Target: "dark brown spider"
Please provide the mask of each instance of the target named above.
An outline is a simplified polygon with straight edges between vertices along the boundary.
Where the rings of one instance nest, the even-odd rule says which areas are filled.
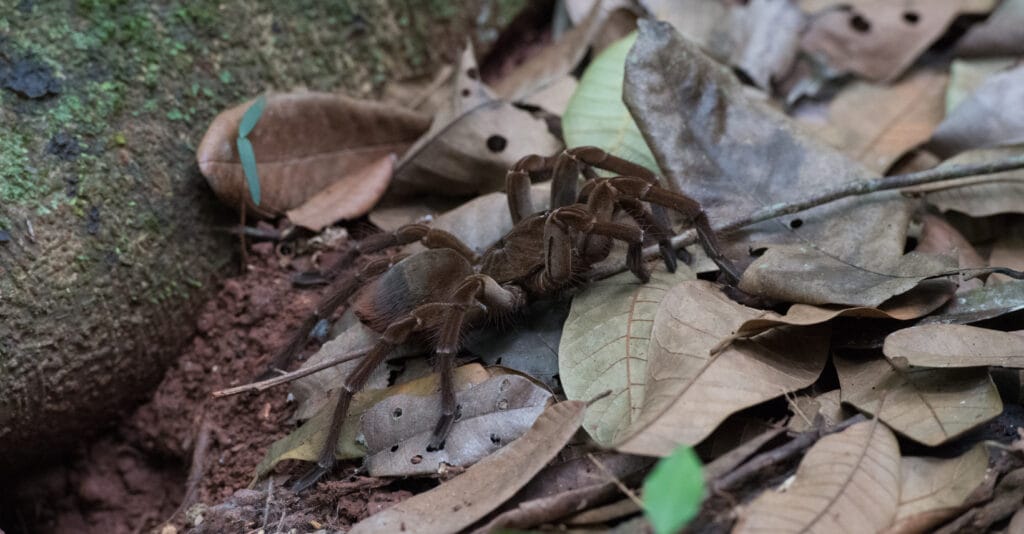
[[[529,156],[519,161],[507,175],[508,200],[514,227],[480,257],[452,234],[420,224],[407,225],[392,233],[378,234],[359,243],[341,262],[350,264],[355,256],[418,241],[429,249],[390,265],[388,259],[371,262],[356,274],[339,278],[329,289],[311,317],[274,359],[271,368],[282,368],[302,348],[314,326],[359,291],[354,304],[357,317],[382,336],[343,383],[325,443],[315,467],[295,483],[296,492],[309,487],[333,467],[336,441],[353,395],[361,389],[375,368],[398,346],[414,338],[432,342],[441,378],[442,412],[427,450],[441,449],[455,418],[456,402],[451,372],[464,329],[481,321],[517,312],[529,301],[549,297],[580,282],[582,273],[609,255],[613,239],[628,243],[627,266],[644,283],[649,279],[642,253],[646,228],[659,243],[668,269],[675,270],[675,257],[669,242],[671,233],[665,208],[676,210],[695,226],[703,248],[733,283],[740,276],[733,264],[723,256],[703,209],[693,199],[658,186],[656,177],[644,168],[593,147],[579,147],[552,157]],[[535,213],[529,198],[530,174],[552,173],[551,210]],[[616,213],[626,212],[637,224],[616,222]],[[596,167],[618,175],[600,179],[592,169]],[[579,190],[580,173],[587,179]]]

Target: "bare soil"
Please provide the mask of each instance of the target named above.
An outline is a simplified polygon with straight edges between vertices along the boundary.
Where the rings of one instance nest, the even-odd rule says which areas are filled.
[[[290,420],[293,410],[286,387],[218,399],[211,398],[212,391],[249,382],[264,369],[273,352],[282,345],[319,299],[317,290],[296,290],[291,283],[292,273],[310,268],[316,255],[308,254],[293,258],[270,242],[251,246],[245,274],[227,280],[217,294],[204,305],[197,319],[198,331],[163,380],[152,398],[99,440],[83,446],[62,463],[18,483],[0,517],[0,527],[9,532],[95,533],[178,532],[189,528],[199,532],[241,532],[261,528],[306,531],[343,528],[411,494],[407,489],[389,489],[389,481],[354,476],[322,484],[317,490],[300,498],[281,486],[288,473],[303,468],[293,463],[280,469],[284,475],[259,482],[257,489],[247,489],[253,481],[252,473],[268,446],[294,428]],[[326,262],[334,252],[326,252],[318,256]],[[353,471],[351,464],[340,469]]]

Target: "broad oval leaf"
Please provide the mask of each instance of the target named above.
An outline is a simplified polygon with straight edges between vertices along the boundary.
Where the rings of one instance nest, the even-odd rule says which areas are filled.
[[[901,460],[901,483],[900,502],[895,521],[886,534],[918,533],[930,531],[954,516],[960,511],[970,495],[985,480],[989,456],[984,443],[978,443],[967,452],[955,458],[905,457]]]
[[[969,177],[923,185],[906,190],[915,193],[926,193],[926,200],[943,211],[956,211],[976,217],[984,217],[1004,213],[1020,213],[1024,212],[1024,170],[1018,169],[998,173]],[[942,163],[939,168],[958,165],[981,164],[1021,155],[1024,151],[1024,144],[1009,147],[974,149],[960,154]]]
[[[945,324],[915,326],[897,331],[886,337],[883,348],[885,355],[891,359],[904,359],[909,365],[936,368],[995,366],[1024,369],[1024,332],[1006,332],[964,325]]]
[[[656,173],[660,173],[656,162],[641,133],[622,100],[625,59],[638,36],[634,33],[608,47],[588,66],[562,118],[563,133],[568,147],[597,146],[612,154],[637,163]]]
[[[552,460],[578,430],[582,422],[586,404],[579,401],[565,401],[548,407],[527,433],[496,453],[485,458],[454,479],[403,501],[354,525],[349,534],[365,534],[383,532],[403,532],[407,534],[431,534],[441,532],[460,532],[485,516],[510,498]]]
[[[887,359],[857,360],[836,355],[833,358],[839,379],[843,402],[851,404],[861,411],[875,415],[895,431],[925,445],[938,446],[998,416],[1004,408],[999,394],[986,368],[942,369],[916,368],[899,368]]]
[[[329,185],[391,153],[401,153],[427,129],[430,119],[417,113],[370,101],[362,101],[335,94],[311,92],[269,94],[266,98],[266,106],[257,126],[246,138],[252,145],[260,181],[261,201],[258,208],[250,201],[244,172],[236,144],[240,121],[252,102],[246,102],[220,113],[210,125],[197,150],[197,161],[202,172],[219,198],[229,206],[236,207],[245,199],[252,213],[271,218],[298,206]]]
[[[1006,283],[991,285],[969,291],[958,295],[935,313],[922,319],[918,324],[955,324],[972,323],[1001,316],[1024,308],[1024,281],[1012,281]]]
[[[896,516],[900,493],[900,454],[896,438],[887,427],[877,421],[866,421],[854,425],[844,431],[824,437],[807,452],[797,470],[794,481],[784,493],[768,489],[740,512],[740,518],[733,532],[740,534],[766,532],[878,532],[888,527]]]
[[[316,232],[338,221],[354,219],[363,216],[372,209],[384,194],[391,180],[396,159],[395,154],[390,154],[351,173],[347,173],[340,180],[328,186],[298,207],[286,212],[287,217],[295,224]]]
[[[598,401],[588,409],[583,428],[601,445],[610,445],[614,434],[634,421],[644,400],[645,376],[652,327],[656,310],[673,284],[696,277],[687,267],[681,266],[674,275],[661,269],[654,271],[649,282],[643,285],[632,273],[625,273],[594,283],[574,299],[559,343],[559,370],[564,391],[569,399],[589,400],[609,389],[612,393],[610,397]]]
[[[445,441],[445,446],[439,450],[428,449],[441,409],[440,396],[432,396],[428,399],[403,394],[388,397],[364,413],[361,419],[361,427],[368,453],[365,466],[371,476],[408,476],[437,474],[443,463],[450,466],[469,466],[518,438],[529,429],[537,418],[552,401],[552,394],[525,377],[514,375],[499,375],[457,394],[458,417]]]
[[[736,341],[717,354],[712,353],[741,323],[763,312],[731,301],[713,284],[699,280],[679,283],[665,295],[655,315],[647,358],[643,403],[631,425],[618,427],[612,446],[620,451],[653,456],[665,456],[681,444],[694,445],[706,437],[731,414],[742,409],[810,385],[816,381],[828,360],[829,332],[827,327],[798,328],[786,327],[775,329],[750,339]]]

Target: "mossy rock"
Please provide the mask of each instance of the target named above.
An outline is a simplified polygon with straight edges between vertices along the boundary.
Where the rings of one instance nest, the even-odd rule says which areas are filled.
[[[237,268],[236,243],[215,228],[232,223],[213,199],[194,163],[194,147],[215,113],[261,92],[306,87],[368,97],[389,80],[431,73],[471,36],[478,42],[488,42],[526,0],[457,0],[421,2],[362,0],[275,2],[242,0],[152,3],[139,0],[86,0],[59,2],[0,0],[0,241],[0,473],[10,473],[46,455],[58,453],[108,425],[148,393],[194,330],[192,313],[222,277]]]

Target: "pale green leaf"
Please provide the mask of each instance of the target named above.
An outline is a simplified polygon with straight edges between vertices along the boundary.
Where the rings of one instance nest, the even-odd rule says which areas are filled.
[[[703,498],[705,486],[699,458],[690,446],[680,446],[669,456],[660,460],[644,482],[642,494],[645,514],[653,527],[655,534],[671,534],[677,532],[698,513]]]

